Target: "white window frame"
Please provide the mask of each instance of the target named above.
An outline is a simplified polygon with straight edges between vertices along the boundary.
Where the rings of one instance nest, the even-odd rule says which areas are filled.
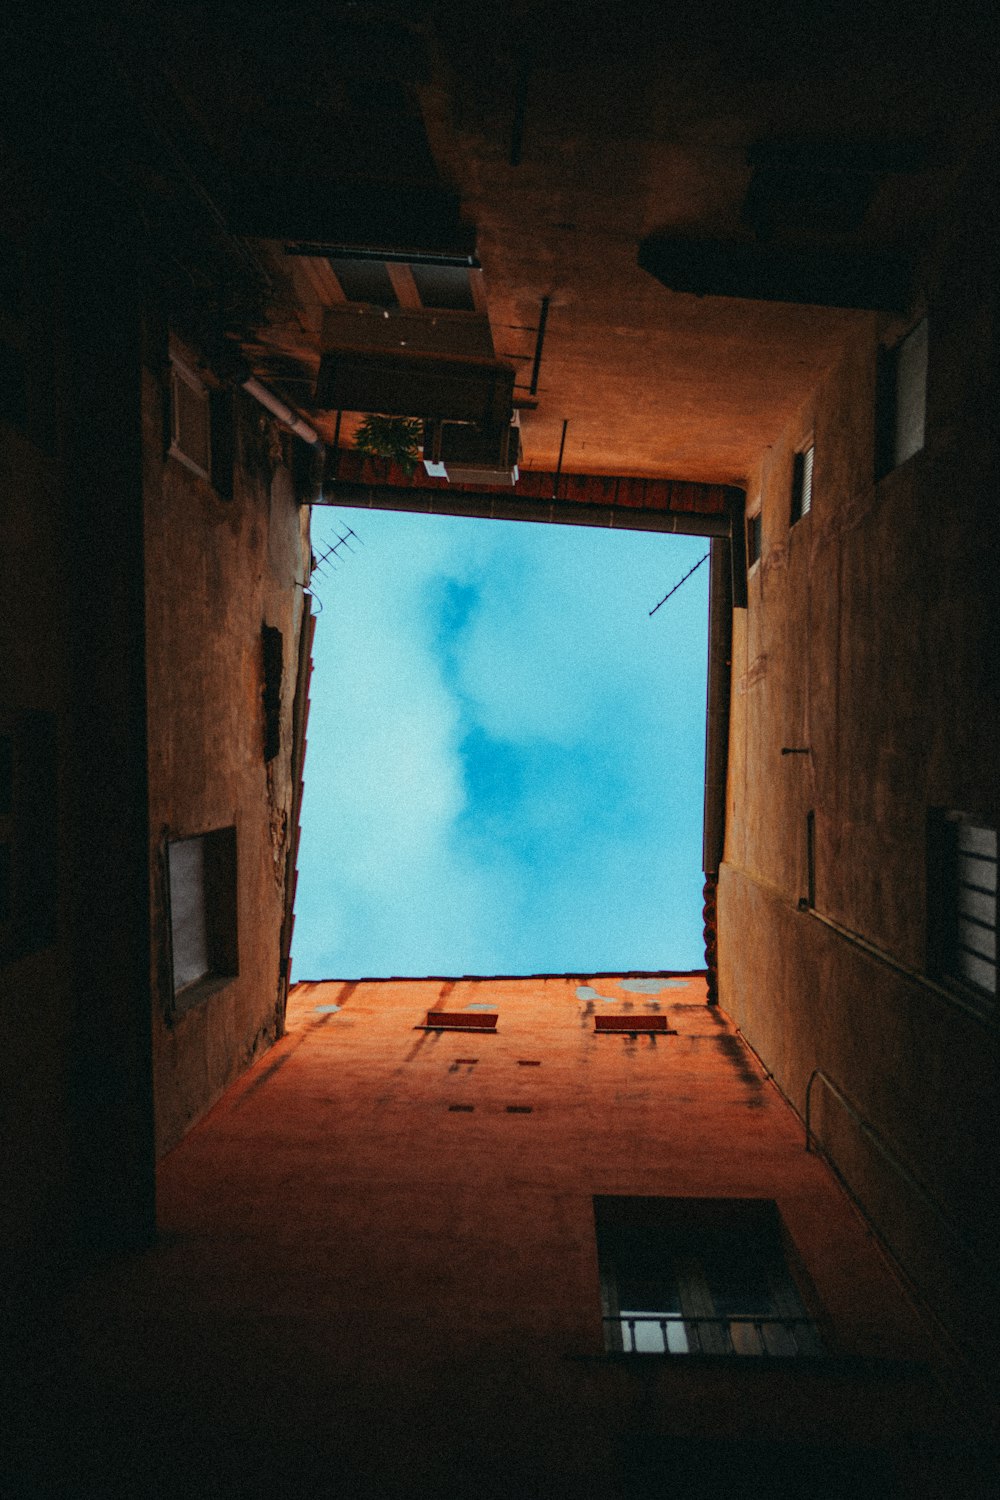
[[[211,483],[211,419],[210,394],[205,384],[173,347],[170,351],[170,441],[168,455],[198,476]],[[206,461],[204,465],[183,448],[180,424],[180,402],[178,398],[179,382],[183,384],[196,400],[203,413],[205,436]]]

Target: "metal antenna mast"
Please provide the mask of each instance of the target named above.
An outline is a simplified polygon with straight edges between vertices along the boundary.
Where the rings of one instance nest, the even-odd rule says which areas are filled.
[[[650,617],[657,612],[657,611],[683,584],[710,556],[710,552],[706,552],[699,560],[669,591],[649,613]]]

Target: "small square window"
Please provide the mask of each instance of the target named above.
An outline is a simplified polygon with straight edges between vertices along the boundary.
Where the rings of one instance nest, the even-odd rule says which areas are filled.
[[[882,352],[879,363],[876,420],[876,469],[878,478],[883,477],[922,449],[925,439],[926,394],[929,349],[928,321],[924,318],[894,347]]]
[[[606,1350],[639,1355],[803,1356],[823,1353],[815,1324],[808,1314],[787,1267],[777,1206],[769,1200],[666,1199],[645,1197],[597,1197],[594,1201]]]
[[[748,568],[752,567],[760,560],[762,544],[762,521],[761,512],[759,511],[748,517],[746,523],[747,547],[747,564]]]
[[[791,524],[796,523],[811,511],[814,454],[814,447],[811,445],[795,455],[794,464],[791,509]]]
[[[949,811],[932,813],[929,832],[928,885],[930,957],[932,967],[939,976],[958,985],[966,995],[986,1007],[996,1002],[997,828],[959,813]]]
[[[186,1008],[224,981],[238,975],[236,831],[231,827],[168,843],[167,851],[173,991],[178,1008]]]

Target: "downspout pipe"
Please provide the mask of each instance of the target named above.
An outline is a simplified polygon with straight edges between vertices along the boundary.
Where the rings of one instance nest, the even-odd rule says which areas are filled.
[[[270,390],[252,377],[242,382],[242,388],[253,398],[293,432],[298,437],[311,446],[316,446],[321,442],[318,433]]]
[[[732,604],[730,544],[722,538],[713,538],[710,545],[708,656],[703,827],[703,870],[707,878],[717,877],[724,850],[725,810],[728,752],[732,642]]]
[[[731,541],[714,537],[710,545],[708,664],[703,822],[703,869],[705,876],[703,907],[707,994],[708,1005],[718,1004],[717,919],[717,883],[724,850],[731,679],[733,588]]]

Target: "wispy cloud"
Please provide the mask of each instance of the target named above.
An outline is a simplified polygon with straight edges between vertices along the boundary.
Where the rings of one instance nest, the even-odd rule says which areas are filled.
[[[362,973],[486,972],[697,965],[700,961],[700,823],[704,701],[706,589],[703,571],[652,621],[647,610],[704,549],[702,541],[367,512],[349,517],[366,544],[320,585],[324,606],[317,636],[294,963],[299,977],[347,977]],[[317,536],[344,512],[313,514]]]

